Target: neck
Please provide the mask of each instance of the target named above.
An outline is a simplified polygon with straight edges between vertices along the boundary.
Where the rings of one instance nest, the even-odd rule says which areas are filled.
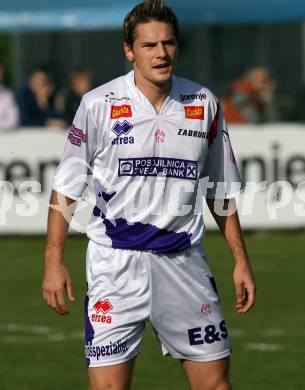
[[[161,85],[157,85],[144,78],[139,74],[135,70],[135,83],[137,87],[147,98],[153,106],[158,114],[161,109],[163,104],[168,96],[170,92],[172,84],[172,80],[171,79],[167,82]]]

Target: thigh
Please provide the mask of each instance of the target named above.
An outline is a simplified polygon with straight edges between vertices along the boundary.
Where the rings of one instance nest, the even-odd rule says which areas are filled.
[[[182,361],[182,365],[192,390],[230,390],[229,375],[229,357],[223,359],[207,362],[198,362],[190,361],[186,360]]]
[[[146,265],[142,260],[141,254],[128,251],[116,250],[99,246],[90,242],[87,253],[87,272],[88,290],[85,302],[85,344],[86,362],[88,368],[106,367],[123,364],[138,355],[140,348],[140,343],[144,333],[145,321],[149,315],[149,280]]]
[[[222,359],[229,356],[231,352],[229,338],[220,303],[212,276],[205,258],[200,248],[195,247],[178,254],[164,255],[151,258],[152,304],[151,322],[162,345],[163,353],[168,354],[175,358],[200,362],[207,362]]]
[[[121,390],[129,390],[131,386],[132,375],[135,362],[135,357],[127,362],[110,366],[104,367],[100,367],[88,368],[89,390],[102,390],[106,389]]]

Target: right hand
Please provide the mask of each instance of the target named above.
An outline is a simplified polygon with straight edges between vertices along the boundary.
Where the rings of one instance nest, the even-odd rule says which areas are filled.
[[[254,278],[250,264],[247,260],[243,262],[237,262],[234,269],[233,276],[233,280],[235,285],[236,295],[236,310],[239,314],[247,312],[254,305],[256,292],[256,287]]]
[[[46,263],[45,268],[43,279],[42,287],[43,293],[43,297],[47,304],[59,314],[64,315],[69,314],[69,309],[66,303],[65,298],[65,291],[70,301],[75,301],[75,299],[72,287],[72,282],[69,273],[67,269],[63,263]]]

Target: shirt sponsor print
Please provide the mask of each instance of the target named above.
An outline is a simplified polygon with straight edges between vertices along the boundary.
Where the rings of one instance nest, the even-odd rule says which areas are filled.
[[[186,106],[184,107],[185,113],[185,118],[190,119],[203,120],[204,118],[204,106]]]
[[[71,144],[75,145],[79,147],[80,147],[82,143],[87,143],[87,136],[82,130],[77,128],[73,125],[72,125],[69,131],[68,138]]]
[[[197,138],[207,139],[208,137],[208,136],[207,132],[194,130],[188,129],[179,129],[177,135],[182,136],[192,137]]]
[[[125,96],[121,97],[117,97],[114,92],[110,92],[105,95],[105,102],[110,103],[114,102],[115,101],[130,100],[130,98]]]
[[[122,135],[123,134],[125,135],[129,133],[133,127],[133,125],[127,121],[125,120],[122,122],[119,121],[115,122],[115,123],[111,130],[118,136]]]
[[[183,179],[193,180],[197,180],[198,174],[198,162],[196,161],[180,159],[160,157],[140,157],[138,158],[119,159],[118,176],[155,176],[176,178]]]
[[[132,130],[133,126],[131,123],[126,120],[122,121],[124,122],[118,121],[117,120],[111,130],[113,132],[118,136],[112,140],[112,145],[130,144],[134,144],[134,137],[132,136],[127,136],[129,137],[125,136]]]
[[[195,94],[190,94],[188,95],[184,94],[180,94],[180,101],[184,102],[185,101],[191,101],[196,99],[199,100],[203,100],[207,99],[207,95],[202,93],[197,93]]]
[[[111,119],[118,119],[122,117],[132,117],[132,112],[131,105],[123,104],[125,105],[117,106],[113,105],[111,108]]]

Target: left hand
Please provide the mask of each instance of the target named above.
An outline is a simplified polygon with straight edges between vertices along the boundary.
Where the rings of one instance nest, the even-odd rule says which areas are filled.
[[[254,305],[255,299],[256,287],[254,278],[250,264],[248,261],[244,261],[240,262],[237,262],[234,269],[233,276],[233,280],[235,285],[236,295],[236,310],[239,314],[247,312]]]

